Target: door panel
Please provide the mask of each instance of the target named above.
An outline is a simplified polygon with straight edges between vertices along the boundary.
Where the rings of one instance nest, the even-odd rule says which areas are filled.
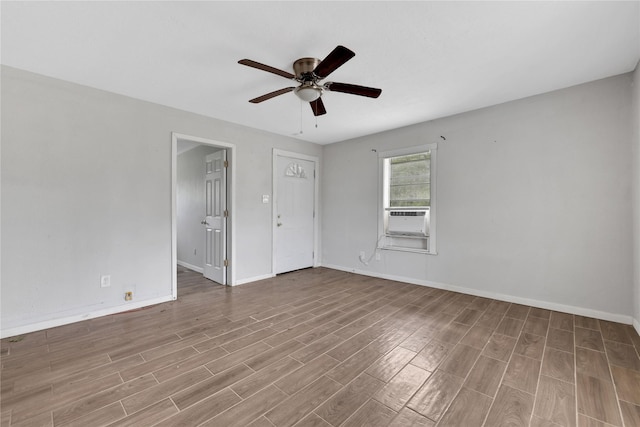
[[[275,243],[275,270],[276,274],[314,266],[314,227],[315,195],[315,162],[286,156],[278,155],[274,166],[276,170],[276,198],[275,202],[276,224],[274,233]]]
[[[209,279],[221,284],[226,284],[226,268],[224,264],[226,257],[226,170],[225,164],[226,158],[226,150],[221,150],[206,156],[205,183],[205,218],[203,222],[205,229],[205,243],[204,276]]]

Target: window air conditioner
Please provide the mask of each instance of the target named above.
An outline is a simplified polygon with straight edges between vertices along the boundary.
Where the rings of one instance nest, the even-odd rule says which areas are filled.
[[[412,236],[427,237],[429,234],[429,211],[424,209],[420,210],[389,210],[389,213],[387,227],[387,234],[401,236]]]

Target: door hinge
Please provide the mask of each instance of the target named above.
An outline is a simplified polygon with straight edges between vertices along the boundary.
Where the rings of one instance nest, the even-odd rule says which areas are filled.
[[[223,216],[225,217],[223,218],[227,218],[229,214],[228,211],[229,210],[224,210]]]
[[[227,168],[228,168],[228,164],[229,165],[227,160],[225,160],[224,163],[224,167]]]
[[[225,259],[223,263],[224,267],[228,267],[229,265],[229,260],[227,259]]]

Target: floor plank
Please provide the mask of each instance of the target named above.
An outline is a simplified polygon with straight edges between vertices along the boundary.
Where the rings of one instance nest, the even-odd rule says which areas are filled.
[[[531,394],[535,394],[537,387],[539,373],[541,364],[540,361],[523,356],[514,354],[510,361],[502,383]]]
[[[605,350],[603,342],[602,336],[599,330],[587,329],[576,326],[575,331],[575,343],[576,347],[580,347],[592,350],[604,352]]]
[[[382,388],[375,394],[374,398],[395,411],[399,411],[404,407],[406,403],[430,376],[430,372],[410,364],[407,365]]]
[[[438,421],[451,402],[457,394],[462,385],[463,379],[440,370],[437,370],[416,393],[408,403],[407,407],[434,421]]]
[[[547,348],[545,351],[541,370],[541,374],[567,382],[573,383],[575,374],[574,369],[574,355],[570,353],[554,349],[555,348]]]
[[[465,378],[475,363],[480,354],[480,350],[472,347],[461,344],[458,344],[449,354],[449,355],[440,366],[439,369],[462,378]]]
[[[414,365],[429,371],[434,371],[450,352],[454,346],[433,340],[424,346],[424,347],[411,362]]]
[[[523,331],[520,336],[515,346],[514,353],[531,358],[539,360],[542,360],[542,356],[544,352],[545,344],[545,336],[536,335],[529,333]]]
[[[463,387],[462,389],[454,400],[438,425],[441,426],[465,426],[469,427],[482,426],[492,402],[491,398],[485,395]]]
[[[291,426],[304,417],[335,393],[341,389],[341,384],[325,376],[323,376],[301,390],[301,391],[286,399],[280,404],[265,414],[266,418],[278,427],[285,426]]]
[[[387,407],[374,400],[370,400],[364,405],[345,422],[341,427],[360,427],[381,426],[385,426],[389,424],[391,420],[395,417],[396,413]]]
[[[327,355],[321,355],[321,356],[306,364],[277,381],[275,384],[281,390],[290,395],[294,394],[314,381],[336,366],[339,362]]]
[[[493,403],[486,421],[486,425],[498,427],[503,426],[528,427],[534,403],[534,396],[530,394],[510,387],[506,385],[502,385]]]
[[[576,374],[577,398],[577,408],[579,413],[584,414],[588,416],[613,425],[620,426],[621,422],[614,388],[612,382],[606,381],[583,374]]]
[[[576,348],[576,373],[583,374],[602,379],[606,381],[611,381],[610,367],[607,361],[605,353],[583,348]]]
[[[546,345],[549,347],[568,352],[574,352],[574,335],[572,332],[560,329],[553,328],[549,328],[548,332]],[[584,347],[584,345],[578,344],[578,342],[583,343],[584,335],[580,331],[585,331],[584,329],[576,328],[575,334],[576,346],[580,346]],[[603,347],[601,351],[605,351]]]
[[[618,397],[622,400],[638,405],[640,405],[640,372],[633,370],[617,366],[612,366],[611,369]]]
[[[313,412],[334,426],[338,426],[346,420],[375,393],[383,387],[383,382],[365,373],[360,375],[344,388],[339,391]]]
[[[370,366],[366,371],[368,374],[385,382],[389,381],[413,359],[416,357],[416,353],[410,350],[408,350],[402,347],[396,347]]]
[[[576,425],[576,411],[574,385],[546,376],[540,376],[539,390],[536,396],[535,408],[534,411],[535,415],[544,420],[547,420],[559,425],[567,427]]]
[[[480,356],[475,365],[472,369],[465,381],[464,386],[472,390],[477,391],[493,398],[495,395],[502,378],[507,365],[506,363],[501,361],[484,356]]]
[[[483,355],[506,362],[508,362],[510,358],[516,343],[516,339],[515,338],[500,334],[494,334],[489,340],[482,353]]]

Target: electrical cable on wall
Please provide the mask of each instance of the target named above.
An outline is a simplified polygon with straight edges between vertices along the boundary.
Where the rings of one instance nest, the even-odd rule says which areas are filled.
[[[373,251],[371,255],[368,259],[364,259],[366,258],[362,256],[359,257],[360,262],[366,266],[368,266],[376,254],[380,249],[379,245],[381,240],[385,237],[383,233],[382,235],[380,235],[377,241]]]
[[[302,127],[303,127],[302,111],[303,105],[302,100],[300,103],[300,135],[304,134],[303,133]]]

